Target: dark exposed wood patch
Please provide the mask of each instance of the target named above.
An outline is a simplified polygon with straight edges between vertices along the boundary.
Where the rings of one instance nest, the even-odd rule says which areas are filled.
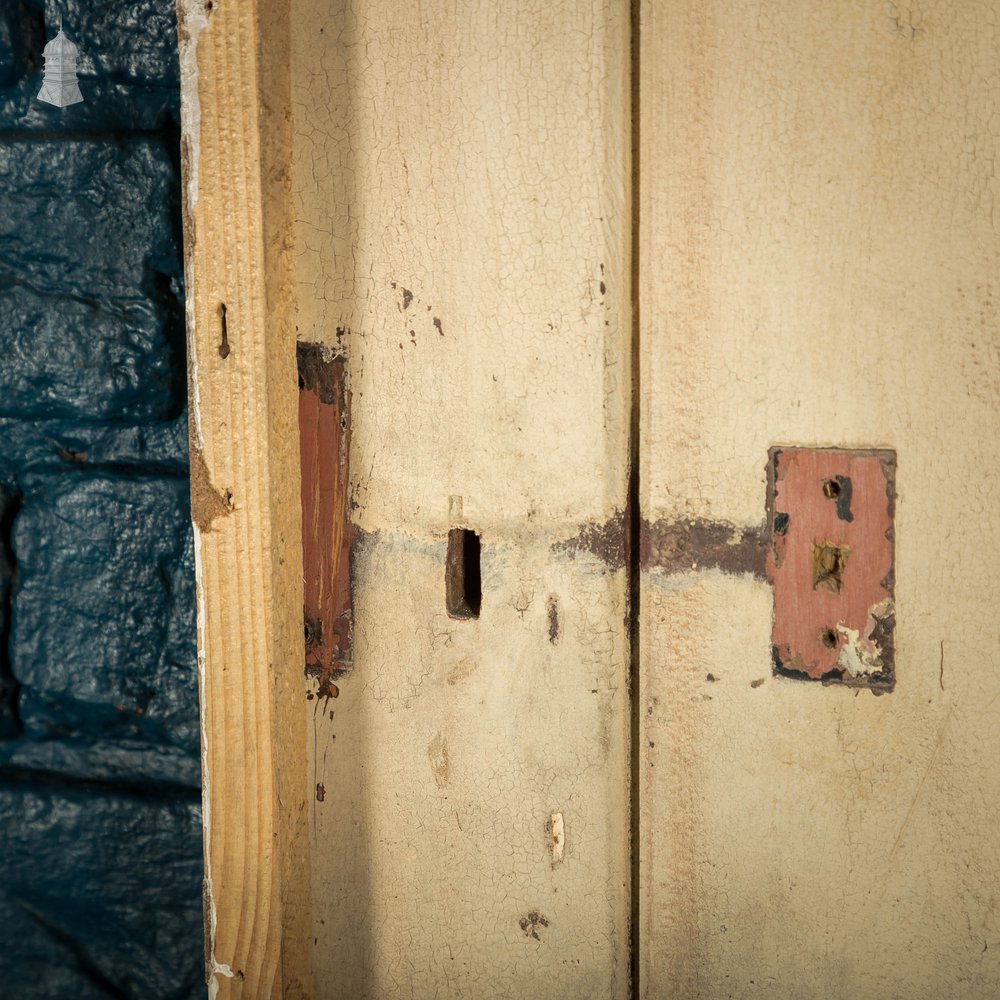
[[[346,386],[346,359],[321,345],[299,343],[297,350],[299,381],[299,422],[303,552],[305,673],[316,681],[318,698],[335,698],[340,693],[333,680],[350,668],[353,625],[352,560],[355,532],[351,522],[348,496],[351,419],[351,398]]]
[[[342,356],[324,345],[300,343],[297,346],[299,389],[314,393],[322,403],[335,406],[345,390],[344,382],[346,369],[346,359]]]
[[[551,644],[557,644],[560,636],[560,626],[559,603],[556,594],[550,594],[547,599],[548,637]]]
[[[767,538],[764,526],[739,527],[729,522],[700,519],[689,519],[677,521],[642,522],[640,542],[640,563],[643,569],[659,568],[670,574],[692,570],[717,569],[730,574],[751,576],[762,580],[766,579]]]
[[[627,549],[626,521],[624,512],[617,512],[604,524],[583,524],[578,533],[571,538],[553,544],[551,550],[558,554],[566,554],[573,557],[582,552],[593,554],[603,561],[611,570],[620,570],[625,566]]]

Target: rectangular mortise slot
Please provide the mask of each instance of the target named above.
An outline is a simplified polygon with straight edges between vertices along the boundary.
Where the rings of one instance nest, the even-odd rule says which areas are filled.
[[[446,609],[450,617],[460,619],[479,618],[482,595],[481,591],[480,538],[473,530],[456,528],[449,531],[446,567]]]

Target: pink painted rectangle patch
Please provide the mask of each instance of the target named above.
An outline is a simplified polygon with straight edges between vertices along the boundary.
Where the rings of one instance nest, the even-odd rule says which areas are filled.
[[[870,688],[878,692],[892,689],[895,681],[894,646],[894,517],[896,457],[894,451],[786,448],[776,447],[769,450],[768,479],[768,522],[771,541],[767,566],[774,593],[773,664],[776,675]]]

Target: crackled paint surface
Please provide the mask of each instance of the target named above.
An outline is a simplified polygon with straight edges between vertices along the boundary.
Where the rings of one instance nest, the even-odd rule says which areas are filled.
[[[642,576],[640,714],[642,995],[773,1000],[994,998],[1000,977],[998,802],[1000,798],[1000,674],[997,670],[1000,536],[1000,379],[997,76],[1000,24],[993,3],[750,2],[738,8],[713,0],[642,3],[640,217],[643,514],[652,524],[727,524],[735,540],[760,530],[765,514],[765,462],[770,446],[888,448],[897,452],[895,691],[886,696],[772,676],[772,588],[728,557],[649,567]]]
[[[622,549],[629,383],[627,4],[621,3],[338,3],[298,0],[293,5],[294,175],[299,338],[343,352],[352,402],[351,497],[355,527],[353,665],[337,682],[339,698],[303,700],[311,736],[311,786],[325,790],[311,808],[315,968],[319,997],[622,998],[628,981],[628,805],[625,570],[589,550],[580,528],[609,526],[609,547]],[[480,535],[482,602],[478,618],[449,618],[444,591],[448,533],[458,527]]]

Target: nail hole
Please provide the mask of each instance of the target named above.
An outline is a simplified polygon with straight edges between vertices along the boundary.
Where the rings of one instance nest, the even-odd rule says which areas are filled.
[[[841,487],[837,481],[832,479],[826,479],[823,484],[823,494],[829,499],[835,499],[840,495]]]
[[[824,646],[829,649],[836,648],[838,641],[837,634],[831,629],[826,629],[822,632],[821,639]]]
[[[221,334],[221,340],[218,351],[221,358],[226,359],[230,353],[230,348],[228,340],[227,313],[227,308],[224,303],[220,303],[218,313],[220,318]]]
[[[460,619],[479,618],[482,595],[481,590],[481,548],[479,536],[473,530],[457,528],[449,530],[446,568],[446,610],[450,617]]]

